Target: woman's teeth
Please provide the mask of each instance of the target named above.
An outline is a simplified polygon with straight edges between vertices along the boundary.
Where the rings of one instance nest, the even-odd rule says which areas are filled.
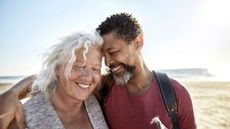
[[[88,88],[89,86],[89,84],[79,84],[78,83],[79,87],[84,88]]]

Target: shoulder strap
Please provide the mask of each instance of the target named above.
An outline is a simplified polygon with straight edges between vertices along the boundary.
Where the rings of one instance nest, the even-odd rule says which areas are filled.
[[[169,78],[168,77],[165,73],[156,72],[152,72],[155,73],[156,79],[157,77],[157,82],[158,82],[161,93],[164,103],[164,104],[171,119],[173,123],[173,129],[179,129],[179,122],[178,117],[177,113],[178,115],[177,99],[173,88]]]
[[[114,80],[112,75],[111,73],[109,74],[104,76],[103,81],[102,79],[101,87],[99,91],[99,102],[102,108],[104,108],[104,104],[106,103],[106,100],[108,96],[114,82]]]

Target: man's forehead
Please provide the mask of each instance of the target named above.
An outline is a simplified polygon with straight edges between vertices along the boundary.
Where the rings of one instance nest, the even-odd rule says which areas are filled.
[[[113,39],[109,37],[104,36],[103,38],[104,40],[102,47],[103,52],[104,51],[111,48],[112,46],[113,48],[114,43],[114,39]]]
[[[107,51],[111,51],[109,50],[113,49],[113,45],[111,45],[107,43],[103,43],[102,50],[103,53]]]

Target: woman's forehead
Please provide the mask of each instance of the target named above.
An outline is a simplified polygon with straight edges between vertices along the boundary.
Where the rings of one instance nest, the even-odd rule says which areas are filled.
[[[87,47],[89,48],[83,47],[79,48],[75,50],[75,54],[77,57],[88,56],[95,56],[96,57],[98,55],[102,54],[102,50],[101,47],[93,45],[94,46]]]
[[[84,47],[77,49],[75,53],[76,57],[76,62],[83,62],[87,61],[90,62],[94,62],[98,64],[100,64],[102,59],[102,52],[100,47],[89,47],[87,51],[86,48],[82,48]]]
[[[87,66],[92,66],[101,67],[102,61],[100,59],[96,60],[97,59],[91,60],[93,59],[89,60],[91,59],[86,59],[86,60],[82,58],[76,58],[76,62],[75,60],[74,65]]]

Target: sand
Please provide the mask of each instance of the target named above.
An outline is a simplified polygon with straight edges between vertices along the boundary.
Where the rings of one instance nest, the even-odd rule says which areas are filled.
[[[8,88],[14,84],[8,83],[0,83],[0,93],[4,92],[5,90],[10,89]]]
[[[230,127],[230,93],[230,82],[184,82],[192,98],[198,129],[229,129]]]
[[[230,129],[230,82],[189,82],[184,81],[183,84],[185,84],[192,98],[198,129]],[[10,86],[13,84],[0,84],[0,93],[4,90],[5,90]]]

